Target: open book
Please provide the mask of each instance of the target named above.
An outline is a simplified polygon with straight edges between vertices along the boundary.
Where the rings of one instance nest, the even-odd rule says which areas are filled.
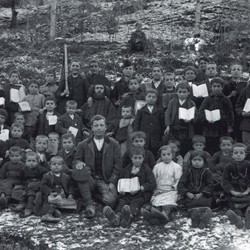
[[[244,106],[243,111],[246,112],[250,112],[250,98],[248,98]]]
[[[122,192],[129,192],[127,193],[132,192],[138,191],[140,190],[140,186],[139,179],[138,177],[133,177],[135,178],[125,178],[119,179],[117,189],[119,193]]]
[[[218,109],[210,111],[209,110],[205,110],[205,116],[207,121],[211,122],[215,122],[220,120],[221,119],[220,110]]]
[[[4,106],[5,104],[5,98],[4,97],[0,97],[0,106]]]
[[[207,86],[206,84],[202,84],[198,86],[199,85],[192,84],[193,96],[198,97],[207,97],[208,95],[208,91]]]
[[[22,101],[25,96],[25,90],[23,86],[18,89],[12,88],[10,90],[10,100],[13,102],[17,103],[21,101]]]
[[[193,107],[189,109],[181,108],[180,106],[179,111],[179,119],[187,120],[191,121],[190,120],[194,119],[195,111],[195,107]]]
[[[136,100],[135,103],[134,111],[135,113],[136,114],[138,110],[145,106],[146,105],[146,101],[142,100]]]
[[[5,141],[9,140],[9,130],[7,129],[2,129],[0,132],[0,140]]]
[[[29,102],[25,101],[21,101],[23,102],[19,102],[18,104],[22,112],[29,111],[31,111],[31,106],[30,108]]]

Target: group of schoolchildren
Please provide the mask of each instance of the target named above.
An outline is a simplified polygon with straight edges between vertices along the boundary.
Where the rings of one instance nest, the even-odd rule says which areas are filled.
[[[120,145],[122,158],[119,179],[138,177],[140,189],[135,191],[118,193],[116,203],[112,206],[104,206],[103,213],[112,226],[128,227],[133,219],[142,214],[144,220],[153,225],[166,224],[172,219],[172,212],[178,209],[185,209],[192,220],[192,226],[203,228],[207,226],[213,214],[212,210],[224,207],[228,208],[226,213],[229,220],[239,228],[250,228],[250,164],[248,160],[250,155],[250,95],[250,84],[242,79],[243,67],[237,62],[231,65],[231,79],[220,78],[216,63],[203,57],[198,60],[198,69],[191,65],[183,69],[183,78],[176,83],[175,70],[169,69],[164,71],[159,64],[152,66],[151,80],[144,82],[136,72],[133,64],[127,60],[123,64],[123,77],[113,85],[101,72],[98,61],[92,60],[89,65],[91,74],[85,77],[81,72],[81,63],[77,60],[72,60],[70,67],[71,73],[65,86],[65,79],[57,85],[54,70],[47,70],[45,77],[45,85],[40,86],[36,80],[31,80],[27,88],[22,84],[18,71],[12,71],[9,75],[9,82],[0,89],[0,95],[4,101],[0,110],[0,125],[1,133],[9,129],[9,138],[0,141],[1,166],[0,171],[0,209],[10,207],[14,211],[18,211],[23,218],[34,214],[42,217],[42,221],[60,221],[61,209],[78,209],[81,199],[76,181],[78,177],[74,170],[77,147],[78,143],[93,136],[92,119],[97,115],[103,116],[106,124],[106,135],[115,139]],[[11,97],[12,89],[24,88],[25,96],[21,101],[28,101],[31,111],[22,111],[22,106]],[[84,205],[86,209],[85,216],[90,218],[96,215],[93,203]],[[194,86],[204,86],[207,95],[194,95]],[[207,111],[220,110],[216,120],[208,119]],[[180,116],[181,109],[186,111],[186,117]]]

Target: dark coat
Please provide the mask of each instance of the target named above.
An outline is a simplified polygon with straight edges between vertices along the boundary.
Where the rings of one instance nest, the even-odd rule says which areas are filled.
[[[126,93],[130,92],[130,89],[128,87],[128,82],[126,82],[125,78],[121,78],[118,82],[116,82],[112,91],[111,92],[111,99],[114,103],[122,98],[122,96]]]
[[[150,145],[154,148],[159,148],[161,145],[162,137],[165,129],[164,122],[164,113],[163,109],[156,106],[153,107],[152,113],[151,114],[146,105],[144,107],[139,110],[138,109],[134,123],[134,130],[137,131],[141,131],[145,132],[146,136],[146,141],[145,148],[146,148]]]
[[[72,148],[74,149],[70,150],[67,154],[64,149],[59,150],[57,154],[57,155],[62,157],[64,160],[68,168],[71,169],[73,168],[73,162],[75,157],[76,149],[77,148]]]
[[[116,185],[119,177],[121,168],[122,166],[120,146],[119,146],[118,142],[111,138],[105,136],[103,148],[102,167],[102,171],[104,180],[108,183],[112,183]],[[76,165],[78,161],[86,163],[86,165],[90,168],[92,177],[96,176],[95,175],[95,161],[94,144],[93,137],[84,140],[78,144],[77,149],[75,156],[75,163]]]

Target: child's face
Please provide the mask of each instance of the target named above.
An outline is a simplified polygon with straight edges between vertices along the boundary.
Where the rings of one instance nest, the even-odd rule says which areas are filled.
[[[132,154],[131,160],[133,164],[133,166],[134,166],[138,168],[142,166],[144,160],[144,156],[140,154],[138,155],[134,154],[133,156]]]
[[[63,169],[63,165],[61,160],[59,159],[53,159],[52,161],[51,159],[50,165],[51,171],[54,173],[61,173]]]
[[[121,114],[122,118],[126,118],[124,119],[132,117],[132,111],[131,107],[125,107],[127,108],[123,107],[122,106],[122,110]]]
[[[74,143],[72,139],[71,138],[67,138],[66,140],[66,138],[62,140],[62,145],[63,149],[68,151],[72,149],[74,147]]]
[[[99,95],[103,95],[104,93],[104,86],[102,85],[95,85],[95,94]]]
[[[138,90],[140,86],[138,81],[134,79],[129,81],[129,85],[128,86],[131,91],[137,91]]]
[[[222,93],[223,88],[221,84],[219,83],[214,82],[211,87],[211,90],[214,95],[218,95]]]
[[[203,71],[204,70],[206,70],[207,61],[203,60],[202,59],[199,63],[199,69]]]
[[[235,147],[233,150],[232,157],[234,160],[238,162],[239,161],[243,161],[245,159],[246,155],[245,148],[241,147]]]
[[[100,68],[98,64],[99,63],[91,63],[90,66],[89,65],[92,74],[98,74],[100,70]]]
[[[168,144],[172,149],[172,151],[176,154],[179,150],[178,146],[174,143],[170,143],[172,142],[168,143]]]
[[[41,153],[46,151],[48,148],[48,144],[46,139],[40,139],[36,141],[35,145],[36,151]]]
[[[26,160],[25,164],[26,162],[26,166],[29,168],[33,168],[32,169],[36,167],[37,167],[38,163],[38,160],[36,156],[27,156]]]
[[[172,150],[168,149],[167,150],[163,150],[161,153],[161,158],[162,162],[166,163],[167,164],[171,162],[173,157]]]
[[[195,79],[195,75],[196,76],[194,71],[192,70],[188,70],[185,72],[185,76],[184,76],[187,81],[193,81]]]
[[[18,115],[17,117],[16,115],[15,122],[15,123],[24,124],[25,120],[23,115]]]
[[[75,105],[67,105],[66,108],[66,112],[70,115],[76,114],[75,113],[77,109],[77,106]]]
[[[73,75],[78,75],[80,72],[80,63],[78,62],[72,62],[70,66],[70,70]]]
[[[240,65],[232,65],[231,68],[231,73],[232,77],[236,78],[240,78],[242,75],[242,66]]]
[[[19,75],[17,73],[13,73],[13,75],[12,73],[9,79],[11,83],[16,84],[18,83],[20,79],[19,80]]]
[[[232,151],[232,147],[233,145],[231,141],[229,140],[222,140],[221,144],[220,142],[220,147],[221,151],[227,154],[231,152]]]
[[[48,138],[49,136],[49,141],[54,144],[58,144],[59,143],[59,139],[57,135],[49,135]]]
[[[217,65],[215,64],[207,64],[206,67],[206,75],[210,78],[212,78],[216,76],[218,72],[217,71]]]
[[[193,149],[195,150],[199,150],[203,151],[205,147],[205,145],[201,142],[197,142],[193,144]]]
[[[157,99],[157,95],[154,93],[148,93],[145,98],[146,101],[148,105],[154,105],[156,103]]]
[[[153,80],[158,81],[160,80],[162,76],[162,72],[161,68],[157,67],[154,67],[152,71],[152,74]]]
[[[0,125],[3,125],[5,121],[6,121],[5,116],[1,115],[0,116]]]
[[[204,164],[204,159],[202,157],[198,156],[194,157],[191,161],[193,167],[196,168],[202,168]]]
[[[51,83],[55,82],[55,79],[54,74],[48,74],[48,72],[45,76],[45,79],[46,83]]]
[[[21,137],[23,133],[23,132],[21,128],[13,127],[12,131],[11,129],[11,134],[13,138],[21,138]]]
[[[47,111],[54,111],[54,110],[56,107],[56,105],[54,101],[52,100],[48,100],[45,102],[45,106],[44,106]]]
[[[136,146],[143,147],[144,147],[145,143],[145,139],[143,138],[135,138],[132,143],[134,145],[132,146],[138,147]]]
[[[187,99],[187,98],[189,94],[188,90],[183,88],[178,88],[177,92],[176,92],[180,101],[181,99],[182,101]]]
[[[165,77],[163,78],[165,78],[164,82],[165,86],[170,87],[174,87],[175,85],[175,75],[173,74],[169,75],[165,75]]]
[[[128,66],[130,67],[127,67],[123,69],[123,73],[125,77],[131,77],[133,75],[134,71],[134,67],[132,66]]]
[[[14,153],[10,153],[9,157],[11,162],[14,163],[19,163],[21,161],[22,157],[22,155],[18,152],[12,152]]]
[[[38,92],[38,85],[34,83],[31,83],[28,88],[30,94],[37,94]]]

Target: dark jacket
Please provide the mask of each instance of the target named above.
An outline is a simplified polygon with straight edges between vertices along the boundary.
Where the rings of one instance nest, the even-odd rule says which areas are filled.
[[[119,80],[119,81],[115,83],[113,90],[111,92],[111,99],[114,103],[122,98],[122,96],[126,93],[130,92],[130,89],[128,87],[128,82],[126,82],[124,77]]]
[[[62,157],[64,160],[68,168],[71,169],[73,168],[73,162],[75,157],[76,149],[77,148],[74,148],[67,153],[66,152],[64,149],[59,150],[57,154],[57,155]]]

